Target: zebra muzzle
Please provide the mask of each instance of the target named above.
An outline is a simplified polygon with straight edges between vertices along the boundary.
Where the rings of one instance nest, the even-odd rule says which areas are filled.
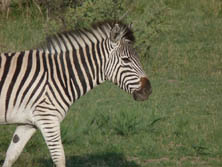
[[[138,101],[142,101],[147,100],[150,95],[152,92],[151,84],[149,80],[145,77],[143,77],[140,79],[141,85],[140,89],[133,92],[133,96],[134,100]]]

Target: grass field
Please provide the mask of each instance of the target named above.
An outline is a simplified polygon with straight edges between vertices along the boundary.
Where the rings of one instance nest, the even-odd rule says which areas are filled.
[[[222,9],[222,2],[215,0],[210,1],[202,0],[199,4],[191,0],[169,0],[165,3],[167,10],[164,22],[166,29],[162,31],[152,41],[148,57],[143,56],[143,65],[151,81],[153,92],[148,101],[144,102],[136,102],[127,94],[112,84],[108,82],[94,89],[74,104],[62,124],[62,135],[68,167],[163,167],[222,167],[222,161]],[[26,19],[22,18],[16,19],[0,20],[0,52],[21,50],[35,46],[45,35],[45,22],[41,19]],[[14,167],[40,167],[53,166],[46,146],[39,131],[27,145]],[[15,128],[15,126],[0,126],[0,163],[4,161],[6,151]]]

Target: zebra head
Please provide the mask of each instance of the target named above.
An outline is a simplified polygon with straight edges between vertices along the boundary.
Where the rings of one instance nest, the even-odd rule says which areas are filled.
[[[134,38],[131,30],[127,26],[122,24],[117,23],[111,26],[109,39],[109,55],[108,60],[106,66],[106,78],[116,84],[122,89],[132,94],[135,100],[142,101],[148,99],[148,98],[152,91],[150,82],[143,69],[138,56],[134,48],[133,49],[133,44]]]

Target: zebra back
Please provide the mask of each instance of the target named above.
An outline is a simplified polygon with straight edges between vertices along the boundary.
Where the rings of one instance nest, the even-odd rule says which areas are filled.
[[[125,24],[119,21],[113,21],[107,20],[109,21],[98,22],[92,25],[91,28],[79,29],[61,32],[51,35],[47,36],[45,41],[40,44],[40,45],[41,46],[36,49],[46,51],[52,53],[57,53],[75,50],[79,48],[76,44],[75,46],[76,43],[83,44],[83,45],[88,43],[88,41],[94,42],[96,42],[91,40],[94,38],[98,41],[102,41],[100,40],[104,39],[110,38],[110,33],[112,29],[115,25],[116,24],[120,25],[121,31],[114,35],[119,35],[117,34],[122,33],[122,35],[121,36],[125,38],[131,42],[135,42],[135,38],[131,29]],[[83,40],[83,43],[79,42]]]

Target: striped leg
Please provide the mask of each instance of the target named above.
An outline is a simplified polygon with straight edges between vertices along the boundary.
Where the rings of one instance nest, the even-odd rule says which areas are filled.
[[[34,133],[35,131],[36,133],[36,128],[34,126],[26,125],[18,125],[15,131],[9,147],[7,151],[5,160],[3,166],[4,167],[11,167],[13,164],[17,159],[21,153],[26,144]]]
[[[48,118],[46,119],[42,118],[44,119],[38,121],[37,125],[41,132],[44,138],[49,150],[53,161],[56,166],[57,167],[65,167],[65,156],[63,147],[61,139],[60,130],[60,124],[59,120],[52,119]]]

